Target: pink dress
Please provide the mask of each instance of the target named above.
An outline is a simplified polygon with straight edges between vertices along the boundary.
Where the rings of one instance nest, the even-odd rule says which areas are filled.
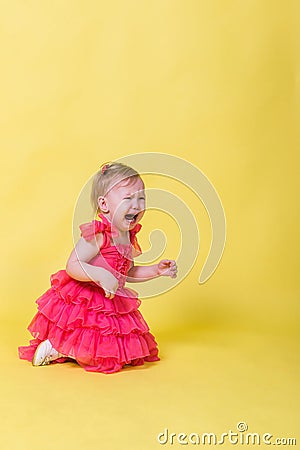
[[[27,328],[35,339],[30,341],[30,346],[19,346],[19,358],[31,361],[38,345],[47,338],[56,350],[67,357],[56,359],[54,363],[67,361],[68,357],[75,358],[79,365],[88,371],[111,373],[120,371],[125,364],[135,365],[142,365],[146,362],[159,361],[157,343],[142,315],[138,309],[141,304],[137,292],[124,286],[132,258],[133,251],[137,254],[142,253],[135,234],[142,228],[139,223],[129,232],[131,244],[126,245],[122,244],[112,245],[111,238],[115,232],[110,223],[103,214],[99,214],[101,221],[97,220],[80,225],[81,235],[87,240],[92,239],[96,233],[103,232],[103,244],[99,252],[88,264],[108,268],[118,280],[119,286],[113,299],[106,298],[103,289],[94,282],[79,281],[70,277],[65,270],[60,270],[50,276],[51,287],[40,297],[36,300],[38,311]]]

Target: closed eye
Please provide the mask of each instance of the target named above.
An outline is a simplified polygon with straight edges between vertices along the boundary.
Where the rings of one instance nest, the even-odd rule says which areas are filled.
[[[128,200],[131,200],[131,197],[126,197],[122,199]],[[144,200],[145,200],[145,197],[139,197],[139,199]]]

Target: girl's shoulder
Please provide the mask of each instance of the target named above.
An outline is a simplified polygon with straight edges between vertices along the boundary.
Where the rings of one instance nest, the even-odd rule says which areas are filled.
[[[91,241],[95,240],[98,246],[102,247],[106,247],[111,245],[111,238],[116,237],[117,234],[116,230],[112,229],[110,224],[106,221],[93,220],[89,222],[84,223],[79,226],[81,232],[81,236],[87,241]],[[134,256],[139,256],[142,252],[141,248],[138,243],[136,235],[140,230],[142,226],[138,223],[133,229],[129,231],[129,240],[133,248]]]
[[[102,233],[107,229],[106,225],[102,222],[97,220],[93,220],[93,221],[81,224],[79,226],[81,233],[81,235],[85,240],[90,241],[96,238],[98,234]]]
[[[142,254],[142,250],[138,242],[136,234],[141,230],[142,226],[139,222],[138,224],[134,225],[136,226],[131,230],[130,231],[130,241],[133,248],[133,257],[136,257]]]

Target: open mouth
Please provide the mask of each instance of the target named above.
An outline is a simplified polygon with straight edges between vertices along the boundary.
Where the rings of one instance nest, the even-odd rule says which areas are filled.
[[[127,214],[125,215],[125,219],[130,223],[134,223],[136,221],[138,217],[138,212],[137,214],[133,215],[135,214]]]

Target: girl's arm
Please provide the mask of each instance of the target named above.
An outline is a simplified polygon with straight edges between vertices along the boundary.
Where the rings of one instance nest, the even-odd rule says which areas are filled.
[[[175,260],[162,260],[157,264],[149,266],[134,266],[134,263],[132,261],[131,267],[128,271],[126,281],[131,282],[140,282],[150,280],[160,276],[169,276],[174,279],[177,275],[177,266]]]
[[[86,241],[83,237],[80,238],[70,255],[66,265],[66,271],[69,276],[79,281],[86,281],[88,282],[93,281],[101,286],[104,290],[106,294],[106,297],[113,298],[115,292],[118,286],[118,282],[112,273],[104,268],[92,265],[88,263],[92,258],[98,254],[103,241],[103,233],[98,233],[94,239],[90,241]]]

